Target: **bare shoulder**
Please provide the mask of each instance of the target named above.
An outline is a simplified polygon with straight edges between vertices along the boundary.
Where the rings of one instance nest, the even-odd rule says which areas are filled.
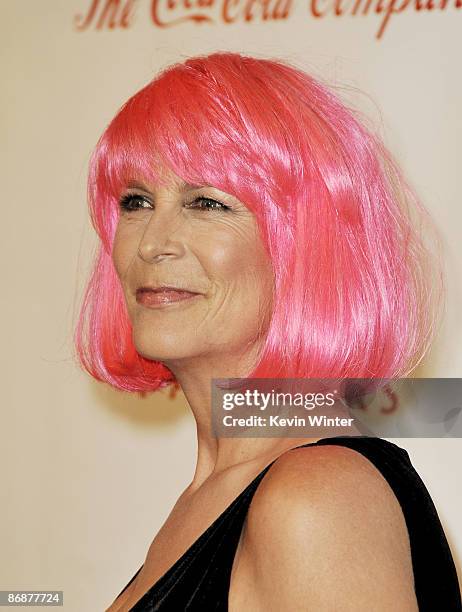
[[[242,545],[242,567],[253,576],[253,609],[303,609],[309,601],[311,610],[386,610],[397,608],[404,611],[417,611],[408,531],[400,505],[388,483],[377,468],[365,457],[351,448],[332,445],[320,445],[288,451],[275,462],[264,476],[250,504]]]
[[[254,508],[260,507],[264,510],[271,498],[280,496],[284,505],[294,509],[311,507],[316,510],[326,503],[328,508],[335,511],[341,503],[342,517],[346,518],[345,512],[353,513],[356,504],[362,505],[367,498],[371,505],[376,503],[381,510],[402,515],[398,500],[386,480],[377,468],[362,454],[348,447],[337,445],[321,445],[305,448],[298,448],[287,452],[277,459],[266,475],[254,496]],[[358,492],[362,492],[361,504]],[[377,494],[381,499],[377,500]]]

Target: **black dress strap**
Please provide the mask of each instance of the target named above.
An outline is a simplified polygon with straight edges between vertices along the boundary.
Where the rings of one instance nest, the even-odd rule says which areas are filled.
[[[456,569],[447,539],[434,504],[424,483],[412,464],[406,450],[393,443],[381,438],[362,436],[345,436],[318,440],[319,445],[332,444],[346,446],[359,452],[372,462],[385,478],[400,503],[409,534],[416,594],[420,612],[462,612],[461,596]]]

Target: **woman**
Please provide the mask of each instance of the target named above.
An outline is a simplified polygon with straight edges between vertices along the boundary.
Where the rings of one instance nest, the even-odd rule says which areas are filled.
[[[183,389],[197,424],[198,459],[194,476],[153,541],[143,565],[107,611],[186,610],[276,611],[295,610],[461,610],[454,562],[432,501],[404,450],[380,438],[365,436],[318,438],[249,437],[215,438],[211,428],[211,380],[215,378],[390,378],[409,375],[427,351],[436,322],[440,288],[432,260],[411,221],[411,213],[426,214],[382,144],[325,85],[286,63],[223,52],[194,58],[166,69],[124,105],[101,137],[90,163],[89,196],[91,219],[102,242],[75,334],[80,361],[92,376],[121,390],[144,393],[175,384]]]

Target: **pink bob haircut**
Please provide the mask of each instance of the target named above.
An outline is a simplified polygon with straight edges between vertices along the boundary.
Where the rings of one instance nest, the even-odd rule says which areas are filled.
[[[110,256],[119,214],[119,197],[129,179],[145,179],[154,184],[162,184],[160,168],[166,167],[190,184],[211,185],[238,198],[255,214],[274,272],[274,296],[272,316],[261,353],[250,378],[390,378],[407,376],[423,358],[436,331],[444,290],[440,259],[434,256],[417,229],[425,219],[433,228],[430,217],[378,136],[323,83],[282,60],[264,59],[228,52],[216,52],[206,56],[197,56],[169,66],[125,103],[100,137],[89,164],[88,195],[91,221],[101,241],[81,306],[74,337],[79,362],[88,373],[120,390],[144,394],[169,385],[179,388],[174,375],[164,364],[144,358],[135,349],[122,289]]]

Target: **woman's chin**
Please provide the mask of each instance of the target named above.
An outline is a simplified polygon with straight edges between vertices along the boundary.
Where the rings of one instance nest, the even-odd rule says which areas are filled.
[[[189,350],[184,345],[184,338],[182,339],[177,338],[176,340],[163,344],[157,341],[156,343],[138,342],[134,338],[134,344],[137,352],[143,357],[148,360],[165,362],[166,364],[190,358],[193,359],[196,353],[193,349]]]

